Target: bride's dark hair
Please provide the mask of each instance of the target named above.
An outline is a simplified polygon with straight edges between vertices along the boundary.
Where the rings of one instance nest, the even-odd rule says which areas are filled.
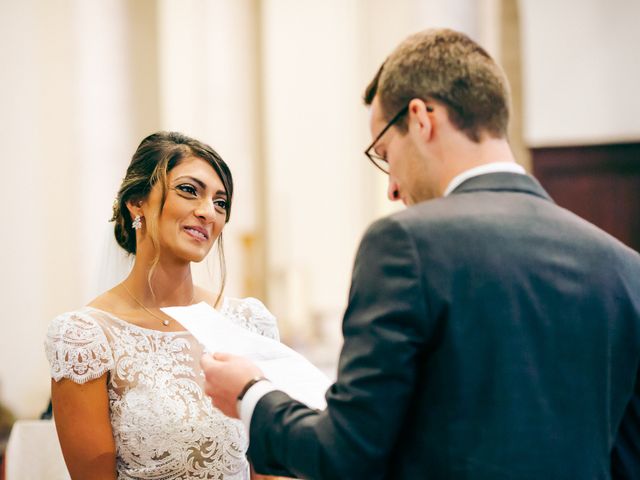
[[[233,179],[228,166],[216,151],[208,145],[178,132],[158,132],[145,137],[136,150],[118,192],[113,208],[114,235],[119,245],[130,254],[136,254],[136,238],[127,204],[127,202],[136,202],[146,198],[154,185],[159,182],[162,188],[161,202],[157,215],[161,213],[164,206],[168,189],[167,174],[185,158],[190,157],[200,158],[210,164],[221,180],[227,195],[227,206],[225,223],[229,221],[231,211],[233,191]],[[157,218],[146,218],[147,231],[156,250],[156,254],[149,277],[150,278],[159,259]],[[221,274],[221,287],[216,304],[221,298],[226,279],[226,271],[222,233],[217,239]]]

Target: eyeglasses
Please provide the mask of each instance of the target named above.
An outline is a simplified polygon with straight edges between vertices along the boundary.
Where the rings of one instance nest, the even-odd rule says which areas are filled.
[[[375,145],[382,137],[402,116],[408,112],[409,105],[407,104],[404,108],[399,111],[387,124],[377,136],[366,150],[364,153],[375,166],[382,171],[387,174],[389,173],[389,165],[387,159],[377,154],[375,150]]]

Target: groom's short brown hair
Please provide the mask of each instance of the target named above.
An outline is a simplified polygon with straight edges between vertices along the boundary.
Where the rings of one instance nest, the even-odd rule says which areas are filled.
[[[364,98],[366,104],[370,105],[374,97],[378,95],[383,115],[388,120],[415,98],[430,98],[443,103],[446,107],[450,121],[473,141],[479,141],[483,133],[495,138],[506,138],[509,118],[510,102],[509,86],[504,72],[482,47],[462,33],[447,29],[430,29],[412,35],[400,44],[385,61],[365,91]],[[406,128],[406,124],[402,118],[397,125],[402,130]]]

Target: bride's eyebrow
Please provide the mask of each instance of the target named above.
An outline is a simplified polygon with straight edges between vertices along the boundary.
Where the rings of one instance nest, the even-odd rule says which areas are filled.
[[[177,182],[184,179],[188,179],[199,185],[201,189],[206,189],[206,183],[205,183],[197,178],[191,176],[185,175],[178,177],[173,182]]]

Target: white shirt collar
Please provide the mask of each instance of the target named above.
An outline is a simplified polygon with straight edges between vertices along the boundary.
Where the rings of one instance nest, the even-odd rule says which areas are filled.
[[[444,197],[448,196],[452,191],[465,181],[473,177],[489,173],[504,172],[508,172],[520,174],[526,174],[525,169],[520,165],[514,162],[494,162],[469,169],[454,177],[448,185],[443,194]]]

